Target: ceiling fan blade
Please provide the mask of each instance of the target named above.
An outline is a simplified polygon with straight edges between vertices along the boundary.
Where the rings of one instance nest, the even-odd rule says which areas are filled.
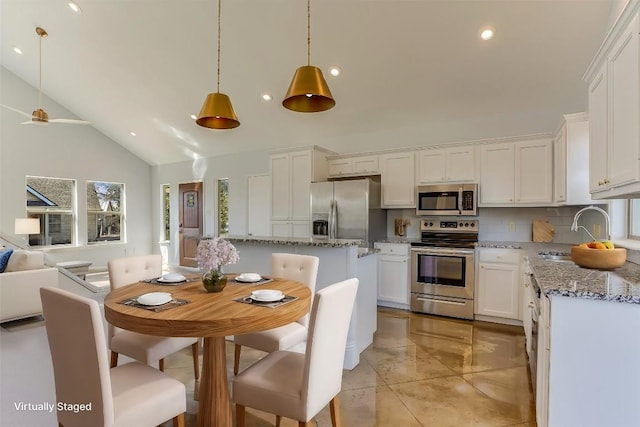
[[[92,124],[91,122],[82,120],[68,119],[49,119],[48,121],[51,123],[57,123],[72,124],[87,125]]]
[[[32,114],[27,113],[12,107],[2,104],[0,104],[0,106],[7,109],[15,112],[29,118],[33,118]]]

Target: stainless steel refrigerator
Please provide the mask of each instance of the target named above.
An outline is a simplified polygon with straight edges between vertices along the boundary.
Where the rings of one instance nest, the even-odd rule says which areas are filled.
[[[381,188],[379,180],[366,178],[360,179],[311,183],[312,237],[320,238],[361,239],[364,245],[372,246],[372,242],[386,237],[387,218],[386,210],[381,209]]]

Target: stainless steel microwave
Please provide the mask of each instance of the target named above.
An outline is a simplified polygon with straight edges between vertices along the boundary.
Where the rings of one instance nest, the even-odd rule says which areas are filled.
[[[467,183],[463,184],[444,184],[424,185],[416,187],[416,198],[417,202],[416,215],[423,216],[473,216],[477,215],[478,184],[472,183]]]

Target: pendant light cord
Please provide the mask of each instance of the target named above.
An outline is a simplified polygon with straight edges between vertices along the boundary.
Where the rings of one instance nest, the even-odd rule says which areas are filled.
[[[217,55],[217,93],[220,93],[220,59],[221,51],[220,47],[221,43],[220,41],[221,37],[221,0],[218,0],[218,32]]]
[[[39,34],[39,93],[38,108],[41,109],[42,103],[41,104],[42,92],[41,88],[42,86],[42,40],[43,36]]]
[[[307,3],[307,31],[307,48],[308,66],[310,66],[310,0],[308,0]]]

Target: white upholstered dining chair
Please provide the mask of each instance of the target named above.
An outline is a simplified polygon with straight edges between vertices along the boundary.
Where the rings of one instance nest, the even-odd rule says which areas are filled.
[[[305,354],[288,351],[278,351],[271,353],[247,368],[233,379],[233,400],[236,405],[236,421],[238,427],[244,427],[246,406],[276,415],[276,426],[279,426],[281,416],[297,420],[299,427],[310,426],[310,421],[329,403],[333,427],[340,427],[340,417],[338,395],[341,389],[345,349],[348,331],[358,286],[358,279],[353,278],[329,286],[317,292],[314,297]]]
[[[242,346],[245,346],[267,352],[289,349],[294,346],[302,343],[306,340],[309,315],[307,314],[295,322],[280,327],[258,332],[234,336],[234,375],[238,374]],[[314,256],[284,253],[273,253],[271,259],[271,275],[275,277],[298,281],[310,287],[312,297],[315,291],[319,262],[319,258]]]
[[[56,408],[59,427],[104,427],[157,426],[172,418],[174,427],[183,427],[186,408],[186,392],[184,384],[149,366],[136,361],[112,368],[108,364],[108,357],[101,311],[96,301],[56,288],[41,288],[40,292],[46,329],[53,366],[57,402],[76,405],[85,404],[91,407],[71,407],[67,410],[59,410],[59,403]]]
[[[199,339],[190,337],[165,337],[142,334],[121,329],[108,324],[108,344],[111,351],[111,367],[116,367],[118,360],[118,355],[122,354],[139,361],[148,364],[158,362],[160,371],[164,371],[164,358],[184,348],[191,346],[195,379],[199,379],[199,363],[198,359],[199,347]],[[142,280],[162,277],[162,259],[160,254],[147,255],[121,258],[108,261],[108,270],[111,290]]]

